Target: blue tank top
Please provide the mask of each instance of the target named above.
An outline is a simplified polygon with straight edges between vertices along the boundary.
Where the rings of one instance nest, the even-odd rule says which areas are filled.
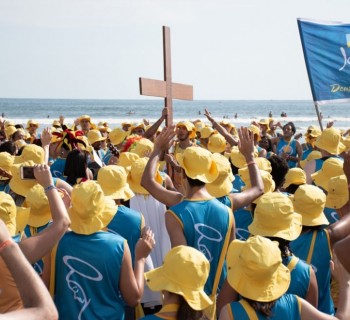
[[[182,226],[187,245],[196,248],[204,254],[210,262],[210,273],[204,289],[209,296],[217,292],[213,292],[215,286],[220,276],[219,285],[219,289],[226,276],[226,268],[224,260],[226,253],[225,245],[228,246],[229,239],[231,232],[230,222],[233,218],[231,209],[224,205],[214,198],[207,200],[185,200],[169,209],[168,213],[173,214]],[[222,268],[218,270],[219,263],[223,264]]]
[[[66,160],[67,159],[61,158],[57,158],[50,167],[50,172],[51,170],[52,177],[60,178],[63,177],[64,173],[65,166]]]
[[[337,212],[336,213],[336,209],[327,207],[325,207],[323,211],[330,225],[336,222],[340,219]]]
[[[286,141],[282,138],[280,138],[278,144],[277,142],[276,152],[278,156],[281,156],[283,152],[284,153],[288,154],[288,155],[293,157],[297,157],[296,140],[292,140],[289,146],[289,150],[285,151],[284,147],[288,145],[288,142]],[[297,162],[292,161],[288,161],[288,166],[289,168],[293,168],[297,166]]]
[[[248,309],[252,311],[256,315],[259,320],[270,320],[277,319],[275,320],[286,319],[291,319],[296,320],[301,319],[301,307],[299,299],[296,295],[289,294],[285,294],[276,301],[274,306],[272,309],[272,313],[270,317],[265,316],[260,313],[256,312],[253,308],[249,306]],[[243,306],[240,301],[238,302],[232,302],[229,306],[228,304],[228,309],[231,319],[250,320],[248,314]]]
[[[303,261],[294,256],[290,256],[282,259],[282,263],[287,267],[288,267],[291,272],[291,280],[290,285],[286,293],[294,294],[300,297],[305,299],[308,292],[309,287],[310,283],[310,270],[311,266],[307,264]],[[291,268],[291,263],[298,261],[297,262],[294,268]]]
[[[225,205],[230,208],[232,208],[232,203],[231,198],[227,195],[225,195],[225,196],[217,198],[217,200]]]
[[[235,178],[233,182],[233,188],[237,190],[239,192],[241,192],[241,188],[245,185],[243,181],[239,175],[238,173],[237,175],[236,173]]]
[[[330,156],[317,159],[315,159],[315,171],[313,172],[316,172],[320,170],[321,170],[322,167],[324,162],[325,161],[330,158],[336,158],[342,161],[343,161],[343,158],[340,157],[336,155],[332,155]]]
[[[295,240],[290,243],[290,246],[294,254],[301,259],[307,262],[308,255],[311,250],[313,236],[314,238],[314,246],[310,262],[315,272],[318,285],[318,309],[323,312],[332,315],[334,314],[334,306],[331,294],[330,284],[331,280],[330,261],[332,259],[330,243],[328,232],[326,229],[317,229],[317,230],[304,232]]]
[[[244,208],[240,208],[240,209],[234,211],[235,227],[235,231],[236,239],[244,241],[248,239],[250,235],[250,233],[248,229],[248,226],[252,223],[253,219],[251,211]]]
[[[46,224],[42,226],[38,227],[32,227],[28,225],[24,228],[24,232],[27,238],[34,236],[47,228],[51,223],[51,221]],[[44,261],[45,260],[41,259],[40,260],[35,263],[34,263],[33,267],[35,271],[39,274],[42,274],[44,267]]]
[[[134,264],[135,254],[135,248],[137,242],[141,236],[141,230],[144,224],[143,217],[141,213],[137,211],[121,205],[119,205],[116,213],[111,221],[107,227],[107,231],[118,234],[127,240],[129,246],[133,264]]]
[[[55,278],[55,292],[54,299],[59,315],[59,319],[106,319],[104,320],[117,319],[124,320],[124,305],[119,288],[119,281],[120,273],[124,251],[125,239],[118,235],[103,231],[88,235],[80,235],[73,232],[67,232],[60,241],[57,250],[55,268],[56,273]]]

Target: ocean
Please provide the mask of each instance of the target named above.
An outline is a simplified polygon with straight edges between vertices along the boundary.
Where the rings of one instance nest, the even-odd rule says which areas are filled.
[[[0,100],[0,114],[16,123],[25,125],[28,119],[33,119],[39,122],[40,126],[39,131],[48,126],[61,115],[65,116],[65,122],[69,124],[73,123],[74,119],[84,114],[90,115],[92,119],[96,124],[101,121],[106,121],[111,128],[119,127],[123,121],[140,122],[145,118],[152,123],[158,119],[164,105],[163,99],[153,100],[112,100],[50,99],[4,99]],[[296,126],[298,132],[304,132],[309,125],[318,125],[318,122],[313,102],[302,100],[201,100],[187,101],[173,100],[174,123],[183,120],[193,120],[200,119],[207,122],[204,112],[206,107],[216,120],[226,119],[236,126],[244,126],[249,125],[251,121],[269,117],[270,111],[275,119],[283,124],[291,120]],[[322,107],[320,110],[323,116],[323,124],[325,128],[328,121],[334,121],[334,126],[341,129],[350,129],[349,105],[345,104],[331,104]],[[282,112],[286,113],[288,117],[281,117]]]

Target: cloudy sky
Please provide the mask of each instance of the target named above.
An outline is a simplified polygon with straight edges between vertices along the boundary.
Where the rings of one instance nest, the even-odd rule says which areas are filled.
[[[296,21],[297,17],[349,22],[350,0],[297,0],[291,1],[261,0],[43,0],[0,0],[0,98],[58,98],[111,99],[139,99],[138,77],[163,79],[162,42],[162,25],[171,27],[172,72],[173,81],[194,85],[194,99],[312,99]]]

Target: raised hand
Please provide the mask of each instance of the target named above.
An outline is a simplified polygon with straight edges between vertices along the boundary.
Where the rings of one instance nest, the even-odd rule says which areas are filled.
[[[240,151],[245,157],[248,163],[250,161],[254,158],[254,138],[253,133],[249,131],[247,127],[242,127],[238,129],[238,133],[239,139],[238,146]]]
[[[172,139],[175,137],[176,133],[175,130],[174,132],[175,126],[173,125],[169,127],[165,127],[161,132],[156,138],[154,142],[154,150],[156,150],[167,151],[170,147]]]

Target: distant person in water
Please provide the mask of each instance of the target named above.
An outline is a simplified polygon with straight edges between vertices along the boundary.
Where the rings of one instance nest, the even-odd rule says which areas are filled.
[[[281,117],[287,117],[287,114],[284,112],[282,112],[281,115]]]
[[[234,118],[237,119],[238,118],[238,114],[236,113],[235,112]]]
[[[272,112],[271,110],[269,113],[269,118],[272,118],[273,117]]]

